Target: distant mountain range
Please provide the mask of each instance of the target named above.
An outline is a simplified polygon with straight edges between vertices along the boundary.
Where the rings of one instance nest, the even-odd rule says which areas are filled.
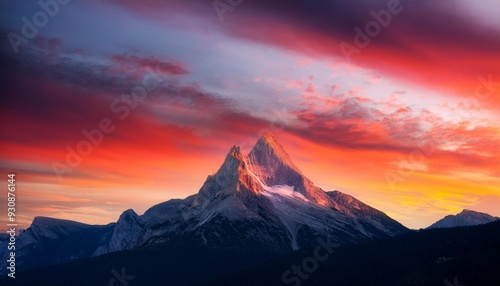
[[[427,228],[447,228],[463,226],[471,226],[489,223],[500,219],[500,218],[492,216],[488,214],[474,211],[465,209],[458,214],[454,215],[448,215],[443,218]]]
[[[116,223],[105,226],[94,226],[68,221],[37,217],[30,228],[20,234],[17,240],[18,268],[22,270],[120,251],[142,248],[164,246],[207,247],[213,249],[226,249],[255,250],[278,254],[287,253],[316,244],[316,237],[323,237],[340,244],[352,244],[390,237],[408,232],[407,228],[383,213],[346,194],[337,191],[327,192],[316,186],[297,168],[283,148],[272,135],[265,134],[256,144],[246,157],[237,146],[232,146],[218,172],[208,177],[198,193],[183,199],[175,199],[154,206],[140,216],[132,210],[125,211]],[[6,253],[1,259],[1,269],[5,272]]]
[[[151,207],[142,216],[131,210],[124,211],[116,223],[98,226],[63,220],[41,217],[35,218],[31,226],[17,237],[16,252],[17,271],[23,273],[36,273],[42,279],[37,269],[57,264],[65,265],[51,267],[62,276],[57,278],[46,276],[47,281],[37,280],[37,285],[65,285],[71,281],[100,281],[109,276],[109,266],[119,269],[125,265],[158,279],[157,271],[171,277],[170,285],[184,285],[237,271],[269,259],[284,257],[325,244],[346,247],[381,241],[413,232],[382,212],[367,205],[353,197],[338,191],[326,192],[312,183],[297,167],[283,148],[272,135],[266,134],[259,139],[248,155],[244,155],[238,146],[232,146],[218,171],[208,177],[198,193],[183,199],[173,199]],[[496,219],[485,214],[465,211],[456,216],[444,218],[429,228],[481,224]],[[0,261],[0,273],[5,274],[8,253],[4,253]],[[78,274],[76,269],[93,269],[94,278],[89,279],[85,271]],[[0,249],[6,249],[6,239],[0,240]],[[154,278],[141,277],[146,282]],[[103,265],[98,270],[95,265]]]
[[[488,224],[468,227],[415,230],[391,238],[375,240],[360,244],[342,245],[332,251],[328,257],[323,257],[328,253],[324,248],[320,251],[321,261],[313,259],[320,243],[289,253],[272,256],[265,252],[233,249],[214,249],[198,246],[181,247],[165,245],[153,248],[143,248],[109,253],[104,255],[20,272],[15,280],[0,276],[0,285],[31,286],[127,285],[168,286],[190,285],[195,286],[269,286],[284,285],[347,286],[351,285],[400,286],[430,285],[435,286],[471,286],[500,285],[500,220]],[[126,276],[122,283],[116,279],[122,275]]]

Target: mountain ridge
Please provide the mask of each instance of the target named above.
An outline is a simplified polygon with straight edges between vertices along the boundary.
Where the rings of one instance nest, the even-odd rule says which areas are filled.
[[[257,142],[248,155],[244,155],[239,146],[235,145],[231,147],[219,169],[212,175],[208,176],[198,193],[183,199],[175,199],[152,206],[141,216],[131,209],[124,211],[115,224],[108,225],[107,232],[99,238],[92,238],[91,256],[99,256],[109,253],[127,250],[168,246],[189,247],[193,246],[214,249],[255,250],[271,253],[288,253],[315,244],[317,236],[328,237],[335,242],[343,244],[352,244],[385,238],[408,232],[408,229],[382,212],[373,208],[350,196],[337,191],[328,193],[313,184],[298,168],[275,137],[266,133]],[[58,236],[67,237],[67,233],[63,231],[43,240],[19,245],[23,254],[19,259],[27,259],[33,247],[41,249],[58,241]],[[32,232],[37,229],[36,224],[20,235],[22,241],[29,241],[38,234]],[[61,256],[60,263],[74,258],[73,254],[69,256]],[[95,227],[89,230],[99,233]]]
[[[483,224],[493,222],[491,221],[499,220],[500,218],[489,215],[490,214],[475,211],[466,209],[463,209],[461,212],[455,215],[448,215],[429,226],[428,229],[437,228],[446,228],[464,226],[471,226]]]
[[[268,186],[279,185],[291,185],[295,187],[297,192],[314,201],[322,205],[329,205],[329,201],[324,193],[324,191],[314,185],[298,168],[291,159],[288,154],[274,136],[266,132],[258,141],[249,153],[248,158],[249,162],[252,167],[254,173]]]

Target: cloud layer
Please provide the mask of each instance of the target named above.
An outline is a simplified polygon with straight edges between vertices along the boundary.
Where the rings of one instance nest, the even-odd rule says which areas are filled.
[[[78,25],[71,26],[69,35],[49,26],[14,53],[7,39],[2,37],[0,77],[2,94],[0,109],[1,127],[0,172],[18,171],[26,186],[22,191],[27,197],[23,219],[26,226],[35,215],[64,214],[64,218],[82,218],[78,213],[89,214],[91,222],[110,221],[126,208],[135,207],[139,212],[160,201],[196,193],[205,177],[216,169],[230,146],[237,143],[248,150],[263,132],[274,132],[303,171],[326,190],[337,189],[348,192],[415,227],[425,226],[444,214],[469,206],[492,213],[499,201],[500,166],[498,110],[500,106],[500,30],[454,7],[452,2],[396,1],[324,1],[245,1],[224,12],[223,22],[210,1],[155,1],[151,0],[80,4],[61,12],[61,17],[79,7],[81,12],[98,10],[123,26],[129,21],[147,28],[130,31],[112,30],[110,22],[95,34],[114,32],[114,38],[104,37],[96,46],[81,39]],[[85,134],[99,127],[104,119],[114,126],[80,163],[68,167],[61,182],[54,170],[54,162],[67,166],[69,148],[76,151],[81,142],[90,140]],[[379,33],[364,29],[378,17],[386,17]],[[364,47],[357,45],[357,28],[372,34]],[[12,19],[1,26],[4,32],[20,29]],[[344,49],[348,45],[354,49],[347,59]],[[90,17],[80,24],[92,24]]]

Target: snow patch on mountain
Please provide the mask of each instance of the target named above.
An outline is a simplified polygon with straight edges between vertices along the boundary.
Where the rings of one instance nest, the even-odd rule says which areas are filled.
[[[297,199],[301,200],[305,202],[311,202],[301,194],[295,191],[293,186],[281,185],[275,185],[277,186],[265,187],[264,186],[265,192],[262,194],[272,199],[273,200],[279,199],[279,197],[283,197],[293,199]]]

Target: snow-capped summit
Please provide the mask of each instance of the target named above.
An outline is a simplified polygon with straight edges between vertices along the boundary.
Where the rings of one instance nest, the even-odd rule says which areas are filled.
[[[21,257],[29,257],[28,252],[37,250],[41,255],[49,252],[61,262],[77,258],[102,255],[107,253],[144,247],[160,247],[166,245],[208,247],[214,249],[238,249],[276,253],[284,253],[315,245],[318,237],[328,237],[337,243],[350,244],[398,235],[409,230],[381,212],[341,192],[325,192],[318,187],[301,172],[274,136],[267,134],[260,138],[248,155],[243,154],[239,146],[232,146],[217,172],[207,177],[199,192],[184,199],[175,199],[153,206],[141,216],[129,209],[122,214],[116,224],[105,226],[93,226],[51,219],[36,219],[31,227],[19,236],[20,246],[27,242]],[[54,245],[60,245],[64,241],[66,247],[59,256]],[[85,251],[80,251],[81,239],[85,239]]]
[[[471,226],[489,223],[499,219],[498,217],[494,217],[488,214],[465,209],[457,215],[448,215],[443,218],[427,228],[448,228],[462,226]]]
[[[193,203],[194,206],[202,204],[209,198],[216,194],[223,194],[228,195],[234,192],[238,192],[242,194],[246,194],[249,192],[255,194],[261,193],[263,190],[255,177],[251,175],[251,171],[249,171],[247,159],[242,153],[240,147],[235,145],[229,151],[224,162],[219,169],[214,175],[208,177],[198,194]]]
[[[253,173],[264,183],[268,186],[283,185],[294,186],[294,190],[313,202],[326,206],[331,206],[330,201],[324,191],[317,187],[306,177],[302,173],[296,166],[282,146],[278,142],[275,137],[270,134],[264,134],[249,153],[248,158]]]
[[[274,136],[269,133],[265,133],[257,142],[252,149],[249,154],[249,158],[257,159],[259,160],[259,164],[272,166],[273,164],[280,163],[288,166],[295,171],[300,172],[300,170],[296,167],[287,153],[281,145]]]
[[[164,205],[170,215],[169,219],[155,219],[163,222],[146,231],[141,243],[148,245],[155,245],[179,239],[183,237],[208,246],[223,247],[230,245],[234,247],[245,247],[251,245],[282,252],[307,246],[317,235],[330,236],[343,243],[354,243],[398,234],[407,231],[405,227],[378,211],[340,192],[334,194],[326,193],[314,184],[301,172],[275,137],[266,133],[258,141],[246,157],[238,146],[233,146],[229,151],[222,165],[216,173],[208,177],[198,193],[184,200],[173,205]],[[162,207],[155,206],[155,214],[161,211]],[[177,233],[175,237],[169,235],[173,232]]]

